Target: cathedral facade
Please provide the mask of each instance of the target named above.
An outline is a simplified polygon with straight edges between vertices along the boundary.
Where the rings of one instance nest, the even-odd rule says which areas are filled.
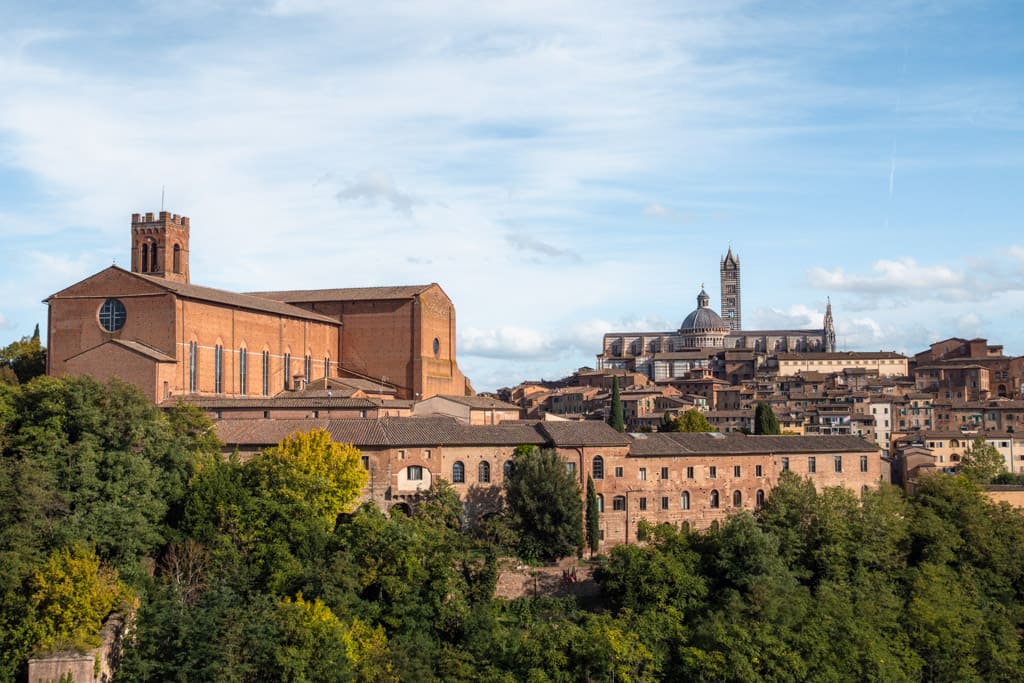
[[[715,368],[715,357],[725,350],[742,350],[765,356],[775,356],[780,353],[821,352],[835,352],[835,332],[830,300],[826,306],[821,329],[742,330],[740,259],[730,248],[720,262],[721,291],[723,303],[723,316],[716,313],[710,306],[710,297],[703,288],[697,296],[697,308],[685,317],[679,329],[671,331],[609,332],[604,335],[601,352],[597,357],[597,369],[623,369],[641,373],[656,381],[685,376],[697,369],[711,373]]]
[[[439,285],[301,290],[241,294],[191,284],[189,266],[190,218],[167,212],[132,215],[130,271],[114,265],[48,297],[48,375],[91,375],[101,379],[118,377],[137,386],[156,403],[177,396],[270,396],[323,377],[346,376],[378,380],[394,387],[397,398],[418,399],[440,394],[464,395],[472,390],[456,363],[454,306]]]

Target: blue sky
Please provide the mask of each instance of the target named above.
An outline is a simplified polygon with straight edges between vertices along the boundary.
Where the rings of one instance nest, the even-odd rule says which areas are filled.
[[[159,210],[164,185],[167,209],[192,217],[192,278],[197,283],[236,291],[439,282],[458,308],[459,362],[479,390],[562,374],[594,362],[604,330],[677,328],[704,282],[718,309],[718,260],[730,243],[742,259],[746,327],[818,326],[827,296],[832,299],[841,347],[912,352],[948,336],[982,336],[1024,355],[1024,40],[1024,5],[1014,2],[694,2],[338,3],[319,0],[229,1],[26,3],[0,1],[0,338],[15,339],[46,319],[42,298],[114,262],[128,263],[130,213]]]

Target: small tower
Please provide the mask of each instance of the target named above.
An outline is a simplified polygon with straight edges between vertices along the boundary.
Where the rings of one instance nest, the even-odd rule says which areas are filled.
[[[824,351],[828,353],[832,353],[836,351],[836,336],[830,299],[830,296],[827,300],[827,305],[823,325],[823,333]]]
[[[132,214],[132,245],[131,268],[132,272],[157,276],[183,283],[189,283],[189,218],[161,210],[156,218],[153,213],[140,214],[136,213]]]
[[[729,331],[742,331],[740,261],[738,255],[734,255],[730,245],[727,254],[721,259],[720,266],[721,304],[721,315],[729,327]]]

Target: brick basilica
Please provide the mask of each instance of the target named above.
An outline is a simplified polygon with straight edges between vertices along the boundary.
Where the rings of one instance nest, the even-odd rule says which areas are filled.
[[[101,379],[117,377],[141,388],[156,403],[179,396],[268,397],[318,379],[342,376],[387,382],[397,398],[416,400],[440,394],[464,395],[473,391],[456,363],[455,306],[438,284],[261,292],[241,294],[191,284],[189,264],[190,218],[165,211],[131,215],[131,271],[113,265],[48,297],[48,375],[91,375]]]

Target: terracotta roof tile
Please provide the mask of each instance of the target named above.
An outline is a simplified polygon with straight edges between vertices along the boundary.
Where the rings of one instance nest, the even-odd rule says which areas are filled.
[[[423,284],[425,285],[364,287],[304,290],[292,290],[257,292],[250,292],[249,295],[286,302],[305,302],[350,301],[396,299],[411,299],[430,288],[434,284]]]

